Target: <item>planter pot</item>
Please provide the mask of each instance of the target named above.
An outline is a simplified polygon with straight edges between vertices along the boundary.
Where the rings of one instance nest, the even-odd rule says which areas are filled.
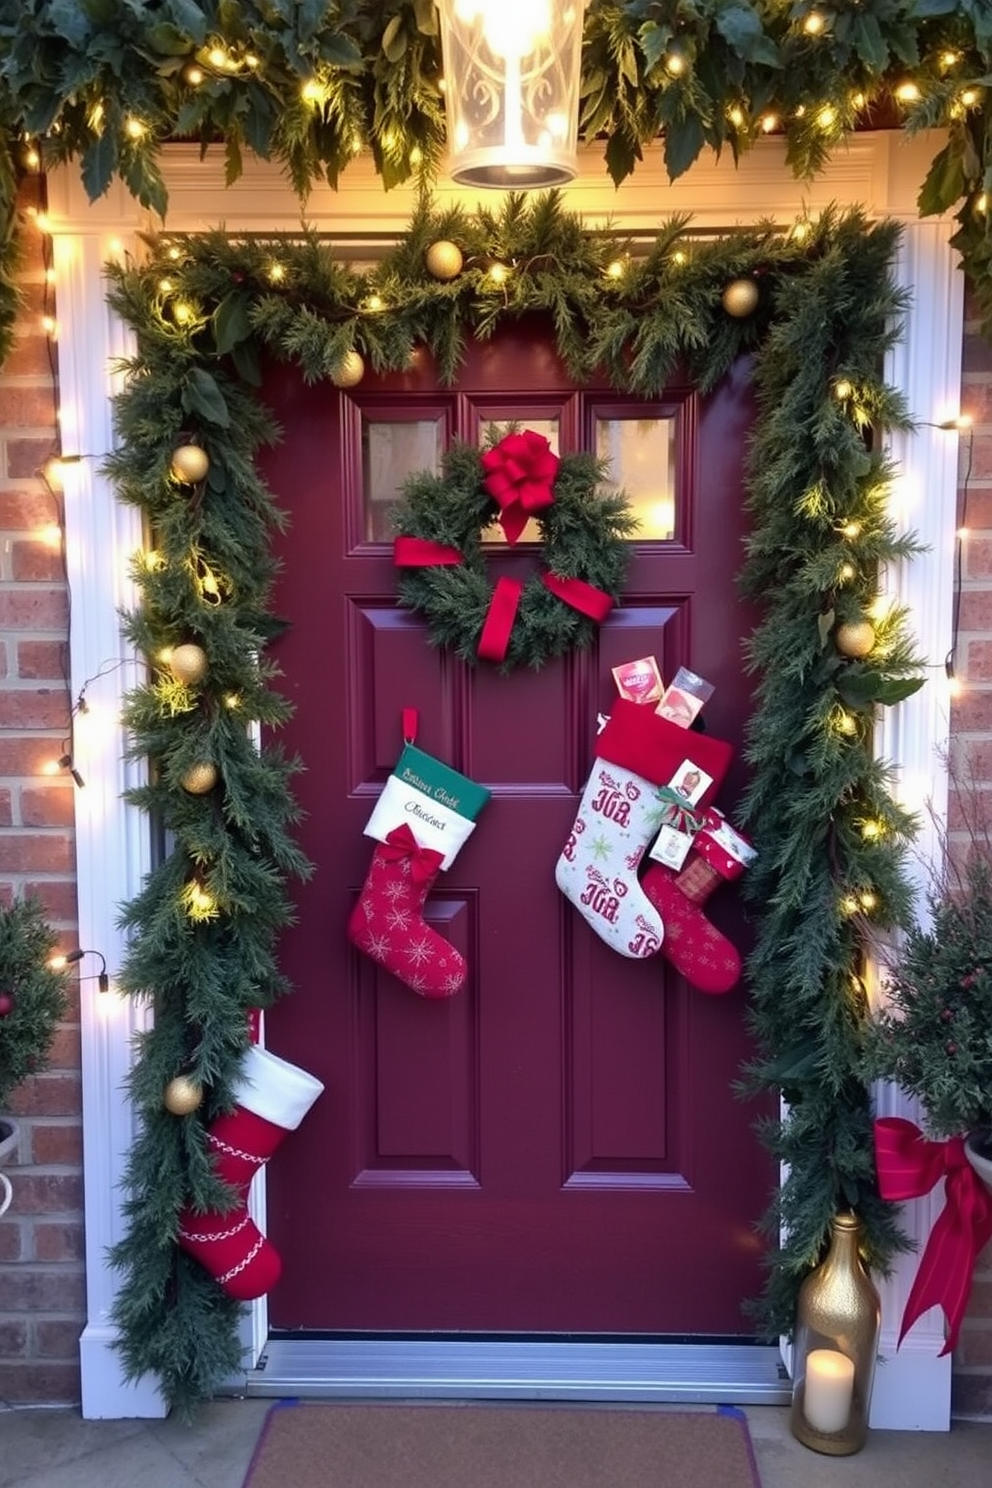
[[[966,1139],[965,1146],[965,1154],[972,1168],[992,1192],[992,1156],[988,1156],[978,1150],[977,1144],[981,1141],[977,1134],[973,1134]]]
[[[17,1148],[18,1134],[16,1126],[5,1120],[0,1120],[0,1217],[4,1214],[9,1207],[12,1199],[12,1188],[9,1180],[3,1170],[13,1157]]]

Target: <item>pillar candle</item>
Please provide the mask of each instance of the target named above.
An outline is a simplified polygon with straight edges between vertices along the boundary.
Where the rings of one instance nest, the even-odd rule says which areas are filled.
[[[835,1350],[819,1349],[808,1354],[806,1366],[803,1412],[810,1425],[821,1432],[830,1433],[842,1430],[848,1422],[853,1394],[854,1362]]]

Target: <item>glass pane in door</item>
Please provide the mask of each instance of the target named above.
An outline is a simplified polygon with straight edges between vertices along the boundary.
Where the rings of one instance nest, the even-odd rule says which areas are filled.
[[[442,421],[439,417],[412,421],[363,419],[362,446],[365,540],[371,542],[391,542],[393,537],[390,514],[400,497],[403,484],[409,476],[425,471],[439,472],[442,452]]]
[[[675,427],[673,418],[596,417],[596,455],[608,462],[610,485],[615,489],[623,489],[639,524],[637,540],[671,540],[675,534]]]

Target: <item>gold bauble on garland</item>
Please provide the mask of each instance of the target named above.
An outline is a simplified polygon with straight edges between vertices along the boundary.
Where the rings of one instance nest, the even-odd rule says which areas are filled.
[[[201,795],[209,793],[217,785],[218,773],[216,766],[210,761],[204,761],[193,765],[181,776],[181,784],[184,790],[193,795]]]
[[[364,360],[358,352],[352,349],[346,353],[338,369],[332,376],[332,382],[339,388],[345,389],[353,387],[360,383],[364,375],[365,369]]]
[[[171,652],[168,662],[169,669],[176,680],[190,686],[200,681],[206,673],[208,662],[207,653],[196,643],[184,643],[174,648]]]
[[[174,450],[171,462],[171,471],[174,478],[185,484],[195,484],[205,478],[210,466],[209,456],[202,447],[192,444],[184,444]]]
[[[447,281],[455,278],[461,272],[464,261],[462,253],[456,244],[447,240],[439,240],[430,245],[425,256],[426,267],[431,275],[438,280]]]
[[[731,282],[724,290],[721,297],[723,307],[728,314],[736,318],[745,318],[754,312],[759,302],[759,293],[757,285],[753,279],[743,278]]]
[[[838,650],[841,654],[851,658],[862,658],[868,656],[874,648],[876,635],[873,627],[867,620],[856,622],[848,622],[839,626],[836,633],[835,642]]]
[[[179,1076],[168,1082],[163,1093],[163,1106],[171,1113],[178,1116],[187,1115],[198,1109],[203,1099],[203,1091],[201,1086],[187,1076]]]

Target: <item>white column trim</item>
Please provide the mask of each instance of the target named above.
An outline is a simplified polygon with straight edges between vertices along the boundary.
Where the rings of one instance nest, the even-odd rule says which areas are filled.
[[[664,178],[659,147],[617,193],[605,178],[601,152],[587,152],[587,168],[565,200],[594,227],[611,222],[617,231],[656,230],[661,215],[686,210],[700,229],[715,230],[762,219],[784,222],[834,203],[858,203],[870,214],[896,216],[906,225],[897,273],[915,291],[903,342],[887,359],[887,376],[904,391],[917,419],[935,422],[958,409],[962,336],[961,275],[947,241],[953,226],[943,219],[918,222],[914,197],[939,140],[879,134],[859,136],[814,183],[793,181],[779,141],[764,141],[739,164],[706,158],[674,186]],[[103,1257],[121,1231],[118,1182],[133,1132],[133,1117],[120,1092],[140,1014],[111,991],[109,1003],[87,993],[82,1013],[88,1294],[89,1320],[81,1344],[84,1416],[161,1415],[164,1406],[152,1381],[130,1388],[122,1382],[107,1323],[114,1282]],[[932,683],[915,698],[886,714],[880,751],[899,767],[901,794],[917,807],[928,796],[940,812],[946,802],[946,770],[934,746],[947,738],[947,699],[940,665],[949,645],[957,468],[955,436],[925,428],[917,436],[892,438],[892,450],[904,473],[898,491],[907,501],[907,520],[929,545],[929,552],[889,574],[891,593],[911,608],[922,651],[933,662]],[[156,225],[117,182],[97,204],[87,202],[75,168],[56,171],[49,181],[49,218],[56,240],[64,449],[100,453],[110,448],[111,364],[127,344],[105,305],[101,264],[123,245],[136,252],[139,232]],[[125,667],[93,686],[90,701],[107,700],[107,728],[79,760],[88,787],[77,795],[81,942],[103,950],[112,966],[121,951],[115,907],[135,894],[151,861],[146,827],[119,799],[125,776],[116,707],[134,672]],[[120,508],[89,460],[69,472],[75,482],[67,492],[67,535],[73,599],[72,677],[74,690],[109,657],[123,656],[116,608],[130,599],[123,575],[125,555],[141,542],[137,514]],[[171,203],[167,227],[171,231],[294,232],[302,212],[276,166],[251,160],[240,183],[225,190],[219,150],[200,161],[197,147],[175,146],[163,152]],[[901,1257],[890,1282],[883,1284],[883,1364],[877,1372],[872,1424],[907,1429],[947,1429],[951,1362],[936,1357],[943,1340],[937,1315],[921,1319],[897,1355],[894,1338],[918,1260]],[[410,190],[383,191],[371,168],[359,160],[349,170],[339,193],[319,187],[308,202],[305,221],[345,246],[403,230],[414,202]],[[266,1339],[265,1299],[246,1312],[245,1348],[255,1360]],[[934,1196],[906,1207],[906,1224],[917,1239],[926,1235],[941,1202]],[[915,1114],[896,1091],[882,1091],[879,1114]],[[934,854],[935,841],[925,833],[920,844],[923,861]],[[444,204],[457,199],[454,189],[441,188]],[[462,192],[458,198],[471,208],[476,197]]]

